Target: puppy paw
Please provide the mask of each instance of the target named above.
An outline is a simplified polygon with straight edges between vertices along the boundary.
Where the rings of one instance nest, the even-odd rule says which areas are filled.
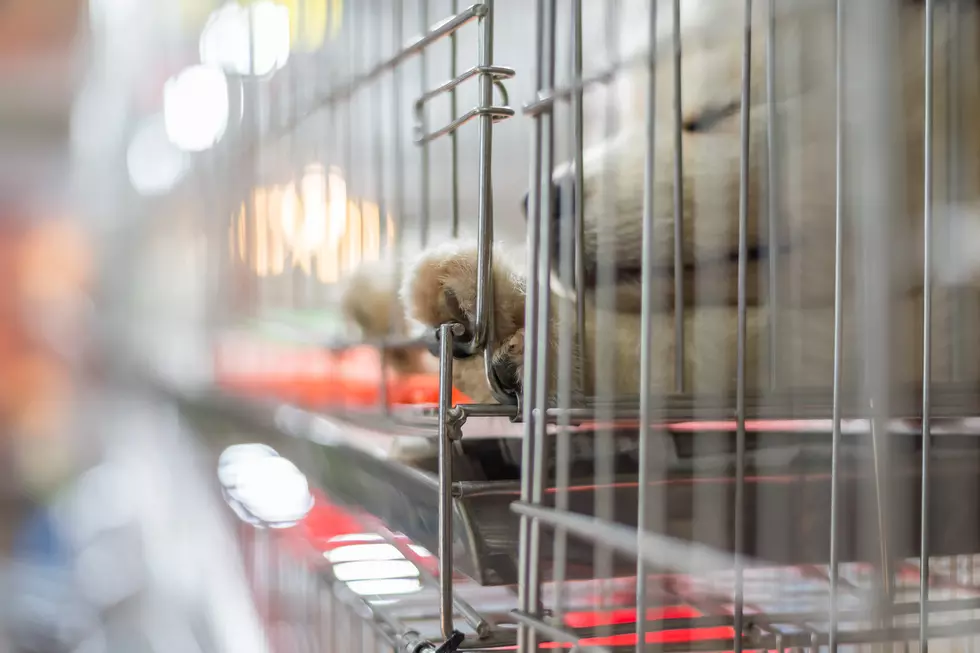
[[[492,361],[493,370],[502,385],[507,388],[522,389],[523,379],[524,347],[524,339],[525,331],[523,327],[517,330],[512,336],[495,349]]]
[[[454,242],[432,248],[423,253],[405,276],[401,291],[401,298],[410,319],[432,329],[450,321],[461,324],[465,332],[457,338],[462,342],[470,341],[476,332],[478,251],[475,243]],[[495,248],[493,256],[493,332],[489,338],[494,351],[493,362],[495,368],[499,366],[498,377],[508,388],[519,389],[521,365],[519,359],[523,353],[524,279],[513,273],[502,252]],[[490,396],[483,369],[482,356],[458,357],[454,364],[454,380],[459,388],[476,401],[488,401]]]
[[[450,321],[462,324],[466,332],[463,338],[473,338],[477,308],[477,281],[478,259],[476,244],[451,242],[426,251],[410,269],[404,279],[401,296],[409,318],[432,329]],[[495,249],[493,265],[493,286],[494,332],[491,339],[495,345],[508,339],[523,325],[524,311],[524,281],[513,273],[502,253]]]

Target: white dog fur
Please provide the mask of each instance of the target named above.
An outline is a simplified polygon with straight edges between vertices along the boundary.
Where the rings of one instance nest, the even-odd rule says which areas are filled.
[[[748,261],[747,376],[750,391],[763,388],[773,367],[782,389],[827,388],[832,382],[834,331],[835,151],[834,0],[778,1],[775,109],[779,152],[776,168],[779,243],[769,243],[766,216],[767,176],[766,27],[765,2],[756,11],[751,62],[748,246],[778,252],[777,320],[771,319],[766,258]],[[707,127],[683,132],[683,220],[685,277],[684,360],[687,392],[723,393],[734,390],[736,366],[736,264],[741,146],[738,104],[742,74],[742,2],[738,0],[684,0],[681,115],[691,124],[709,112],[734,104],[735,109]],[[575,365],[584,371],[586,395],[597,390],[596,360],[602,360],[612,372],[599,389],[636,396],[639,382],[640,272],[645,144],[645,73],[635,72],[616,90],[626,98],[621,133],[587,152],[583,178],[586,260],[594,264],[599,252],[614,254],[617,269],[632,273],[615,287],[616,314],[604,316],[596,298],[609,296],[593,286],[585,288],[586,351],[574,351]],[[900,56],[894,59],[896,148],[894,219],[889,225],[891,338],[888,344],[890,376],[896,383],[915,383],[921,378],[922,322],[923,147],[924,133],[923,1],[894,0]],[[408,265],[396,289],[396,275],[359,271],[349,281],[344,310],[369,338],[406,331],[414,323],[430,328],[451,320],[471,324],[476,311],[476,244],[449,241],[432,247]],[[674,335],[673,330],[674,169],[672,60],[663,55],[657,73],[654,221],[658,304],[653,321],[654,385],[660,392],[673,392]],[[945,164],[951,141],[946,124],[948,98],[956,96],[962,118],[958,135],[960,206],[972,207],[980,190],[980,99],[977,2],[963,2],[959,22],[962,77],[952,90],[943,63],[934,66],[934,184],[940,199],[951,172]],[[522,377],[526,282],[499,247],[494,253],[494,350],[501,377],[518,387]],[[976,282],[976,261],[950,262],[952,250],[943,250],[934,300],[933,379],[950,380],[954,343],[948,328],[958,288]],[[848,385],[860,384],[862,364],[859,216],[850,215],[844,233],[844,379]],[[455,361],[454,384],[476,401],[492,401],[480,356]],[[934,38],[938,54],[943,52],[951,30],[943,12],[937,11]],[[669,53],[669,1],[661,5],[659,53]],[[563,293],[552,293],[551,355],[555,356],[560,301],[569,301]],[[937,208],[937,243],[954,228],[945,216],[970,214]],[[624,24],[645,25],[647,12],[629,1]],[[961,361],[969,382],[980,382],[979,361]],[[977,234],[970,217],[960,219],[959,234]],[[960,319],[980,326],[975,302]],[[624,55],[644,44],[634,36],[624,38]],[[846,167],[845,184],[855,194],[855,171]],[[614,185],[605,187],[603,170],[614,165]],[[400,300],[410,322],[387,309]],[[956,251],[967,260],[975,249],[960,243]],[[779,350],[771,357],[767,342],[774,335]],[[569,172],[568,165],[556,169],[556,179]],[[408,365],[430,366],[420,357]]]

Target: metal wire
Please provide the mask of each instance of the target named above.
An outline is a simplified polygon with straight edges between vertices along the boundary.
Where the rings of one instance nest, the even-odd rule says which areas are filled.
[[[453,472],[453,462],[452,443],[458,437],[457,426],[453,423],[450,412],[452,403],[453,340],[457,330],[462,331],[462,326],[455,324],[446,324],[440,327],[439,335],[440,349],[439,440],[439,490],[440,494],[439,513],[439,544],[440,624],[443,637],[449,638],[455,629],[453,618],[454,611],[453,592],[454,559],[453,555],[454,537],[453,527],[454,507],[452,494]]]
[[[429,243],[431,226],[431,186],[430,177],[431,173],[430,150],[428,141],[423,141],[418,144],[419,148],[419,179],[420,189],[419,200],[420,243],[423,248]],[[419,73],[420,95],[424,95],[429,88],[428,69],[428,50],[422,47],[419,54]],[[430,23],[428,12],[429,6],[429,0],[418,0],[418,23],[420,31],[424,33],[428,30]],[[422,134],[428,133],[427,124],[423,113],[418,128]]]
[[[682,74],[681,9],[680,0],[673,0],[672,14],[673,44],[673,70],[674,92],[673,102],[674,126],[674,256],[673,264],[674,272],[674,383],[675,392],[683,393],[685,389],[684,376],[685,347],[684,324],[685,301],[684,290],[684,218],[685,214],[684,195],[683,143]]]
[[[746,451],[745,410],[747,326],[748,205],[750,140],[749,134],[751,94],[752,0],[744,0],[744,36],[742,69],[740,138],[741,142],[739,183],[738,258],[738,289],[736,397],[736,471],[734,507],[734,540],[736,584],[734,589],[735,633],[735,653],[741,653],[744,628],[744,571],[738,561],[744,549],[745,527],[745,461]]]
[[[932,378],[932,252],[933,230],[933,103],[934,75],[933,64],[934,0],[925,0],[924,47],[924,127],[923,168],[924,174],[923,207],[923,318],[922,403],[922,461],[920,507],[921,514],[920,553],[920,579],[919,650],[923,653],[928,653],[928,613],[925,607],[929,597],[930,568],[929,549],[929,492],[931,453],[931,404],[930,397]]]
[[[654,400],[653,375],[653,314],[656,298],[654,288],[655,243],[654,239],[655,199],[656,106],[657,58],[655,50],[651,50],[648,70],[646,108],[646,129],[644,187],[642,270],[644,291],[641,309],[640,380],[640,416],[638,480],[640,491],[637,513],[637,536],[639,549],[643,535],[653,528],[662,528],[664,518],[662,505],[655,507],[650,491],[651,476],[662,478],[662,470],[653,473],[650,447],[653,434],[651,405]],[[649,570],[640,556],[637,560],[636,603],[636,652],[641,653],[647,647],[646,624]],[[650,3],[648,39],[651,44],[656,41],[658,11],[655,3]],[[679,59],[679,4],[674,2],[674,36]],[[680,97],[679,68],[675,68],[675,101]],[[679,203],[675,198],[675,225],[682,221],[682,212],[677,210]],[[681,297],[680,304],[675,298],[675,308],[683,305],[682,293],[677,293],[674,297]],[[683,376],[674,382],[679,390],[683,388]],[[675,246],[675,262],[683,250]],[[678,333],[682,333],[683,327],[682,321]],[[679,174],[674,180],[678,184]],[[680,126],[674,125],[679,132]]]
[[[835,242],[834,265],[835,282],[834,305],[834,352],[832,425],[830,534],[829,560],[830,604],[828,645],[831,653],[838,653],[838,610],[837,595],[840,579],[839,550],[840,492],[841,424],[843,294],[843,159],[843,84],[844,63],[843,2],[835,0],[835,155]]]

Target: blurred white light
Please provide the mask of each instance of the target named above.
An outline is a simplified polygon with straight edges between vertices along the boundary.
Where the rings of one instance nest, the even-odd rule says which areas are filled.
[[[381,542],[385,539],[376,534],[366,533],[364,534],[346,534],[333,536],[327,541],[330,543],[353,542]]]
[[[307,168],[300,181],[298,189],[296,184],[292,183],[287,186],[282,196],[282,221],[283,235],[290,246],[299,251],[314,251],[322,244],[327,235],[328,179],[322,166],[314,165]]]
[[[314,500],[305,476],[290,460],[277,456],[244,457],[234,464],[234,469],[231,473],[234,479],[234,487],[229,491],[252,515],[268,524],[284,524],[293,523],[303,518],[312,507]]]
[[[237,483],[238,475],[241,470],[241,461],[257,458],[274,457],[279,455],[272,447],[258,443],[248,443],[232,445],[226,448],[219,457],[217,468],[219,481],[227,488],[233,488]]]
[[[127,153],[127,165],[129,177],[133,188],[142,195],[155,195],[167,192],[181,179],[188,169],[189,160],[186,154],[171,143],[168,137],[162,114],[157,114],[145,120],[139,125],[130,142]]]
[[[367,561],[348,562],[333,566],[332,571],[337,579],[346,582],[351,581],[397,579],[415,578],[419,577],[419,572],[414,564],[406,560],[369,560]]]
[[[346,182],[340,169],[336,167],[331,167],[327,179],[329,207],[330,236],[334,240],[338,240],[347,231],[348,203]]]
[[[377,596],[408,594],[420,591],[422,587],[420,579],[384,579],[382,580],[370,580],[350,581],[346,584],[350,590],[359,595],[364,596],[378,595]]]
[[[227,126],[229,117],[228,85],[223,71],[210,66],[199,65],[186,68],[165,83],[163,103],[166,133],[170,141],[179,148],[189,151],[201,151],[212,147],[223,135]]]
[[[401,560],[405,558],[392,544],[356,544],[339,547],[326,552],[325,557],[333,564],[356,561],[385,560]]]
[[[233,1],[228,2],[213,12],[202,31],[199,43],[200,57],[203,63],[215,66],[233,74],[264,76],[282,68],[288,60],[290,49],[290,24],[288,8],[270,0],[260,0],[245,6]]]

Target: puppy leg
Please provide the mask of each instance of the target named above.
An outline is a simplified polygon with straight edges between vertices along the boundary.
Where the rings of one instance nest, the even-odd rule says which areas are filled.
[[[345,320],[359,331],[359,337],[367,341],[377,343],[390,338],[408,338],[407,325],[398,299],[397,272],[394,266],[375,262],[362,264],[345,280],[341,296],[341,310]],[[432,371],[431,355],[420,347],[395,347],[387,351],[387,360],[395,372],[410,374]]]
[[[475,243],[453,241],[425,251],[405,276],[400,294],[409,318],[432,329],[450,321],[461,324],[466,332],[460,340],[472,339],[476,326],[478,251]],[[525,280],[513,272],[500,248],[495,248],[493,256],[493,333],[488,335],[494,354],[492,365],[497,377],[508,387],[519,392],[522,372],[525,289]],[[455,386],[476,402],[493,402],[485,374],[482,354],[455,359],[453,369]]]

